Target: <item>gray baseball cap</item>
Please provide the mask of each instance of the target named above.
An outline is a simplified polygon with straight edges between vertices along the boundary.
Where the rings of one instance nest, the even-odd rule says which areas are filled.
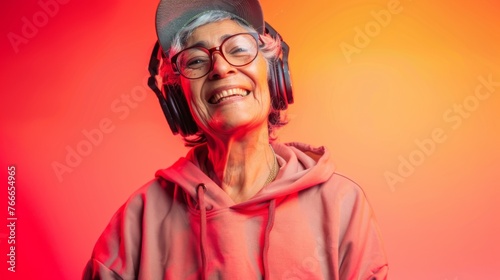
[[[245,21],[258,32],[264,34],[265,27],[262,9],[258,0],[161,0],[158,6],[156,14],[156,31],[161,46],[163,50],[168,50],[176,33],[187,24],[205,12],[212,10],[221,10],[235,15]]]

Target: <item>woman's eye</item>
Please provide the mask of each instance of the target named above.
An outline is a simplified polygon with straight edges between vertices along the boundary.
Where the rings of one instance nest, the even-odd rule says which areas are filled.
[[[203,67],[207,62],[208,64],[208,59],[206,58],[200,57],[196,57],[188,60],[185,64],[186,67],[191,68],[196,68]]]
[[[235,47],[234,49],[233,47],[229,53],[232,54],[236,54],[247,53],[248,51],[248,49],[243,47]]]

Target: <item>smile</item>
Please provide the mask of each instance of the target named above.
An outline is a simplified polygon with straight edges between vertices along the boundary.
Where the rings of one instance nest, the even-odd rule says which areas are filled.
[[[208,101],[210,104],[217,104],[226,99],[233,97],[242,97],[246,96],[250,94],[250,91],[245,90],[240,88],[234,88],[232,89],[224,90],[218,93],[213,95]]]

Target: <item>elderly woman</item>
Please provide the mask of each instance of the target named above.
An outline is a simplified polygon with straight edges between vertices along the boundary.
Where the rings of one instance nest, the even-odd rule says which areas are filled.
[[[141,188],[119,209],[98,241],[84,274],[85,279],[386,279],[387,264],[372,211],[361,189],[349,179],[334,172],[334,165],[327,149],[299,143],[280,144],[274,141],[275,129],[287,122],[282,112],[292,100],[286,60],[286,46],[264,21],[259,1],[164,0],[158,7],[156,23],[159,42],[159,59],[154,54],[151,65],[152,73],[160,72],[162,89],[151,79],[151,85],[157,94],[173,133],[180,133],[192,148],[185,158],[181,158],[169,168],[156,172],[156,178]]]

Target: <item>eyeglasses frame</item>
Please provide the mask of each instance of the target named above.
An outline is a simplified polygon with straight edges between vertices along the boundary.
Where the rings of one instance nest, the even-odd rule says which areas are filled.
[[[240,35],[245,35],[247,34],[252,36],[255,40],[258,48],[259,48],[263,45],[259,45],[259,42],[263,43],[262,42],[259,37],[258,33],[252,32],[245,32],[241,33],[237,33],[229,36],[223,40],[219,46],[215,47],[209,49],[201,46],[194,46],[186,48],[180,51],[176,54],[170,59],[174,74],[180,75],[188,79],[197,79],[201,78],[205,76],[213,70],[214,65],[214,61],[213,57],[215,52],[218,52],[225,61],[232,66],[236,67],[240,67],[245,66],[251,63],[255,60],[258,55],[258,50],[254,57],[247,63],[240,65],[235,65],[229,62],[222,51],[221,48],[225,42],[234,37]],[[209,56],[210,62],[210,67],[208,71],[204,75],[195,78],[191,78],[186,76],[179,70],[179,66],[177,64],[177,59],[180,54],[185,51],[191,49],[195,48],[202,49],[207,51]]]

